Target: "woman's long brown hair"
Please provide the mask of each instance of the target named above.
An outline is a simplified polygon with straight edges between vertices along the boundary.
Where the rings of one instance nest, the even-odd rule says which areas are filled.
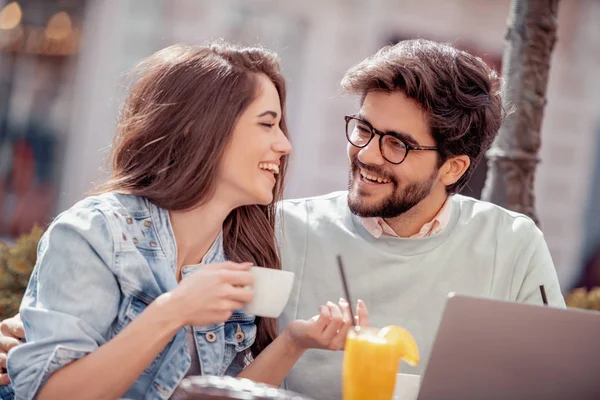
[[[168,210],[187,210],[209,201],[215,190],[218,169],[226,147],[231,139],[234,126],[239,117],[257,95],[257,76],[262,73],[269,77],[278,91],[283,113],[280,124],[281,130],[288,136],[285,114],[286,89],[276,53],[257,47],[239,47],[219,41],[205,46],[175,45],[159,51],[141,63],[135,70],[141,74],[128,94],[122,110],[113,147],[112,160],[112,178],[99,190],[124,192],[144,197],[159,207]],[[267,206],[253,205],[240,207],[232,211],[225,221],[223,227],[224,250],[229,259],[236,262],[252,262],[256,265],[279,269],[281,265],[274,232],[275,218],[275,207],[273,203]],[[256,317],[257,337],[252,349],[253,355],[258,355],[277,335],[277,320]],[[283,156],[277,182],[273,190],[274,202],[282,198],[286,160]]]

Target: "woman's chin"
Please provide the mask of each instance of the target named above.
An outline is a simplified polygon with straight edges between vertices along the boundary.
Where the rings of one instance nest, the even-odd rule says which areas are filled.
[[[258,205],[265,206],[270,204],[273,202],[274,196],[272,192],[264,189],[259,191],[255,191],[252,193],[248,193],[244,200],[242,205]]]
[[[265,206],[270,205],[273,201],[273,194],[271,193],[267,196],[266,196],[259,201],[258,200],[257,204]]]
[[[271,188],[271,190],[267,191],[265,190],[260,193],[257,193],[255,204],[256,202],[256,204],[265,206],[271,204],[273,201],[274,197]]]

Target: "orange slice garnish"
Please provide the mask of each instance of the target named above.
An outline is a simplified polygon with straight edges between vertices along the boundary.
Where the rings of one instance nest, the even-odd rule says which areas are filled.
[[[389,343],[393,344],[395,350],[398,357],[410,365],[415,366],[419,364],[420,359],[418,347],[412,335],[404,328],[397,326],[386,326],[380,330],[378,336],[382,337]]]

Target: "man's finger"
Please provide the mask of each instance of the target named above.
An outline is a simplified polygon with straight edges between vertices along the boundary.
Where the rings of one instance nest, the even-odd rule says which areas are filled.
[[[0,372],[6,370],[7,355],[5,354],[0,353]]]

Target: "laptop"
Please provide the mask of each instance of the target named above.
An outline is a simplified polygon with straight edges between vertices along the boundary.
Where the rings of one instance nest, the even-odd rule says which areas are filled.
[[[463,400],[478,399],[528,400],[535,399],[555,400],[564,399],[600,399],[600,313],[575,309],[560,309],[543,306],[486,299],[450,294],[421,383],[417,400],[459,399]]]

